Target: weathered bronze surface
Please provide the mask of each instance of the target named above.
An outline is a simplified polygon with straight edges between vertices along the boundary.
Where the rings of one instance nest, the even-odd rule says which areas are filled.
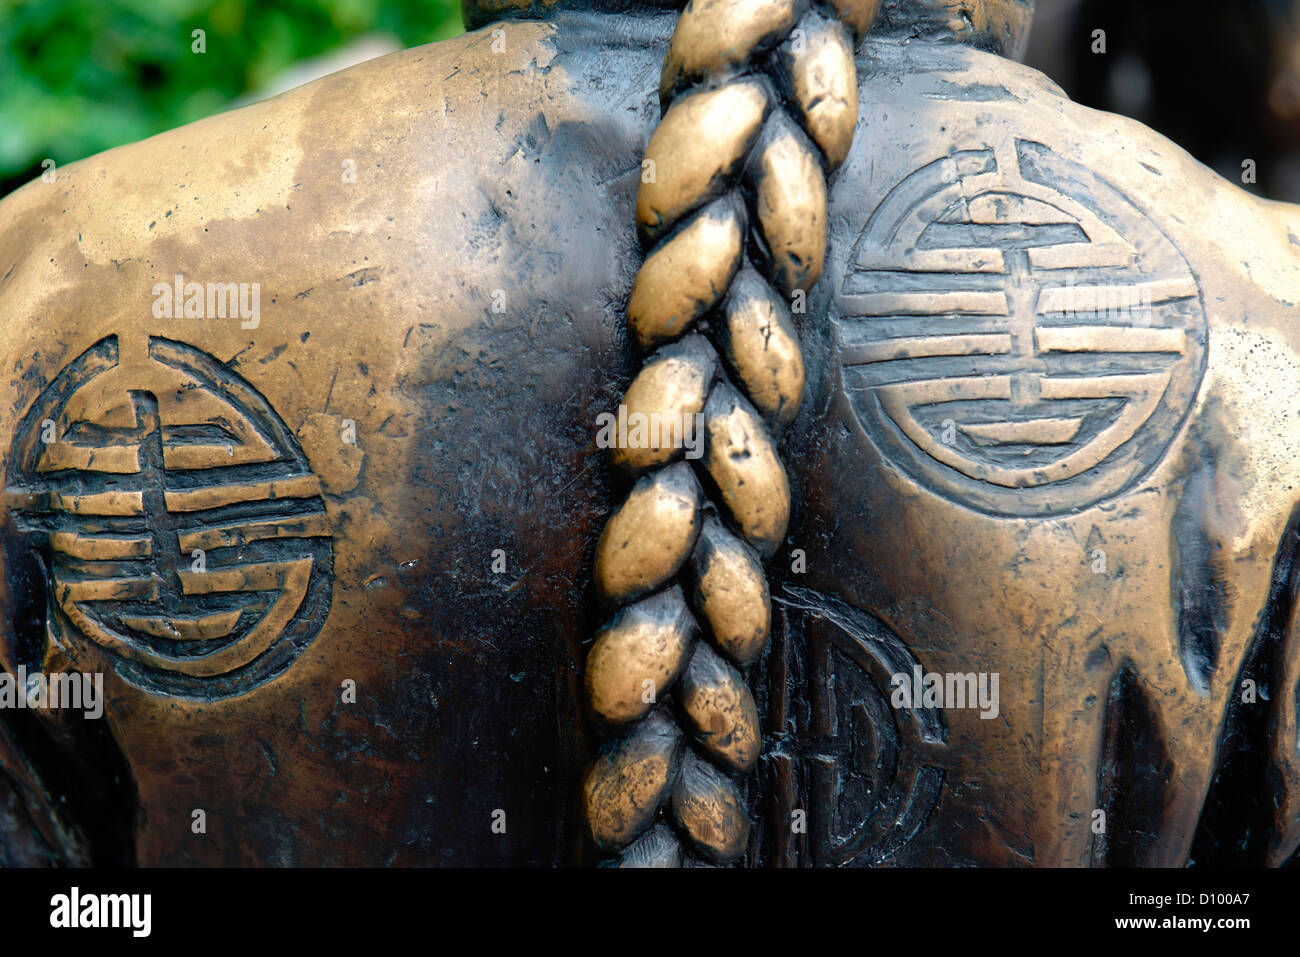
[[[466,36],[372,61],[275,98],[64,167],[0,202],[0,446],[4,461],[0,662],[9,675],[104,672],[104,713],[0,707],[0,861],[183,864],[546,864],[1095,865],[1286,862],[1300,843],[1300,650],[1296,646],[1300,476],[1300,209],[1256,200],[1140,124],[1071,104],[1045,76],[1018,64],[1033,6],[1023,0],[799,3],[763,0],[601,4],[468,3]],[[602,448],[600,415],[626,410],[703,419],[701,457],[673,445]],[[926,674],[974,700],[926,702]]]

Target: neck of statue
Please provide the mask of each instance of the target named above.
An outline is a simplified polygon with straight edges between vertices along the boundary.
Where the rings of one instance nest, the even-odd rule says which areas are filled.
[[[881,0],[881,6],[870,35],[966,44],[1018,59],[1023,51],[1033,13],[1035,0]],[[579,11],[625,17],[659,17],[685,7],[683,0],[462,0],[466,29],[475,30],[502,19],[547,19],[563,11]]]

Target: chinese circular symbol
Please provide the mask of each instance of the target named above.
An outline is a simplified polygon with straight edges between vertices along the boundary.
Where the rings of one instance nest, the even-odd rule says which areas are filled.
[[[1192,404],[1205,368],[1206,320],[1196,279],[1172,241],[1131,202],[1098,176],[1036,143],[1018,140],[1003,147],[956,152],[917,170],[891,191],[870,218],[854,247],[834,308],[843,387],[859,423],[889,462],[934,492],[989,514],[1029,516],[1073,511],[1109,498],[1138,480],[1160,460]]]
[[[244,694],[284,671],[319,631],[328,611],[332,578],[331,538],[319,486],[295,438],[268,402],[236,372],[192,346],[156,337],[134,344],[110,335],[69,364],[40,395],[15,433],[6,480],[8,504],[40,557],[49,591],[46,628],[51,639],[76,654],[91,647],[103,649],[122,678],[149,692],[212,700]]]

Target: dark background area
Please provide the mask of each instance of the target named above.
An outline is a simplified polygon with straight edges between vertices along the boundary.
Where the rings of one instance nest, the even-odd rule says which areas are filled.
[[[1286,0],[1039,0],[1025,62],[1049,75],[1078,103],[1136,118],[1179,144],[1208,166],[1254,194],[1300,203],[1300,2]],[[1255,160],[1257,183],[1242,183],[1243,161]],[[1104,30],[1105,52],[1093,52],[1096,30]]]

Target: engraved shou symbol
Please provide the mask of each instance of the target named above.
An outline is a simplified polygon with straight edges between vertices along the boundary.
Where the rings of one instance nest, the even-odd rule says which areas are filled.
[[[994,148],[956,152],[918,170],[893,189],[873,214],[855,245],[834,305],[843,387],[862,427],[892,463],[929,488],[985,512],[1012,515],[1048,514],[1084,507],[1125,489],[1159,461],[1194,399],[1205,365],[1206,322],[1197,282],[1181,252],[1140,210],[1104,180],[1036,143],[1019,140]]]
[[[77,657],[95,648],[107,653],[115,670],[134,685],[159,694],[208,699],[243,694],[284,671],[321,628],[328,610],[333,571],[330,533],[319,485],[297,442],[265,398],[234,371],[192,346],[156,337],[131,355],[110,335],[79,356],[41,393],[16,430],[6,477],[7,504],[38,555],[48,584],[47,640]]]
[[[815,590],[786,585],[779,603],[805,616],[808,709],[800,719],[798,733],[811,790],[810,832],[813,863],[818,866],[875,866],[899,859],[931,819],[943,796],[948,728],[941,711],[933,708],[893,708],[890,698],[894,675],[910,675],[921,663],[901,639],[875,616]]]

